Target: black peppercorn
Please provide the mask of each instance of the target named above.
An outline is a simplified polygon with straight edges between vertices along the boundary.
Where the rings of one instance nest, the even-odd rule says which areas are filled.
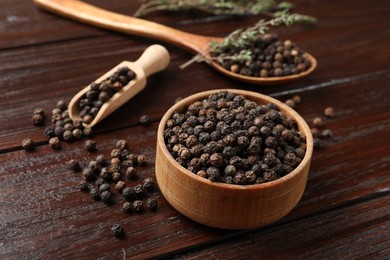
[[[91,128],[84,128],[83,131],[83,136],[87,137],[91,137],[93,134],[93,132]]]
[[[35,144],[32,139],[28,138],[24,139],[23,139],[21,143],[22,148],[26,150],[27,151],[31,151],[35,150]]]
[[[239,171],[234,175],[233,180],[233,181],[235,184],[239,184],[241,185],[246,184],[246,182],[245,173],[241,171]]]
[[[130,213],[134,210],[133,205],[133,204],[129,202],[125,202],[122,207],[122,210],[126,213]]]
[[[78,161],[74,159],[70,159],[66,164],[68,165],[69,169],[72,169],[70,170],[77,172],[75,171],[80,171],[81,169],[80,165]]]
[[[334,108],[332,107],[326,107],[324,111],[324,115],[329,118],[333,118],[335,114]]]
[[[61,110],[63,110],[67,109],[67,103],[65,101],[61,100],[59,100],[56,105],[57,108]]]
[[[85,192],[89,191],[89,184],[84,180],[83,180],[79,182],[78,187],[80,190]]]
[[[50,138],[55,137],[55,133],[54,128],[50,126],[51,127],[46,127],[44,131],[45,136],[48,138]]]
[[[43,116],[45,116],[45,114],[43,108],[34,108],[33,110],[33,114],[39,114]]]
[[[110,185],[108,183],[104,183],[99,186],[99,191],[101,192],[106,191],[110,191]]]
[[[267,181],[265,182],[276,180],[278,177],[275,171],[271,169],[268,170],[263,173],[263,177],[264,181]]]
[[[226,166],[224,170],[225,177],[226,176],[233,176],[235,175],[237,171],[235,166],[234,165],[230,165],[230,164]]]
[[[56,149],[57,150],[62,148],[61,143],[58,137],[54,137],[49,139],[49,143],[52,149]]]
[[[147,158],[143,155],[138,155],[136,158],[136,162],[138,166],[145,166],[147,164],[146,159]]]
[[[88,167],[84,169],[82,173],[83,178],[87,181],[91,181],[92,180],[95,178],[95,174],[93,170],[90,168]]]
[[[126,172],[125,173],[127,178],[130,179],[135,179],[139,176],[137,176],[137,172],[135,168],[131,166],[126,168]]]
[[[96,200],[100,200],[100,194],[96,188],[92,188],[90,191],[90,196],[91,194],[92,199]]]
[[[155,189],[155,183],[153,179],[151,178],[145,178],[143,184],[143,188],[149,192],[153,192]]]
[[[313,123],[314,127],[322,127],[323,125],[323,121],[321,117],[316,117],[313,119]]]
[[[119,149],[113,149],[111,152],[111,157],[114,158],[121,158],[121,150]]]
[[[67,142],[73,141],[74,137],[71,130],[68,130],[64,131],[63,135],[63,139],[66,141],[69,141]]]
[[[75,128],[77,129],[73,129],[72,134],[75,139],[81,139],[83,135],[83,134],[82,130]]]
[[[147,201],[147,206],[150,211],[156,211],[158,206],[158,203],[156,199],[154,198],[149,198]]]
[[[133,207],[134,211],[138,213],[143,212],[144,208],[144,206],[143,201],[139,200],[135,200],[133,203]]]
[[[127,201],[130,201],[135,199],[135,193],[134,188],[130,187],[127,187],[122,190],[122,194]]]
[[[251,171],[246,171],[245,174],[245,183],[250,184],[254,184],[256,181],[257,177],[255,173],[256,172],[249,170]]]
[[[111,197],[111,192],[107,190],[105,190],[101,192],[101,198],[102,202],[107,203],[108,203],[112,202]]]
[[[126,183],[123,181],[118,181],[115,186],[115,190],[120,193],[122,193],[122,192],[126,187]]]
[[[97,145],[96,141],[90,140],[86,140],[84,146],[85,144],[85,149],[90,152],[93,152],[97,150]]]
[[[142,184],[139,184],[133,187],[135,195],[138,198],[142,198],[145,194],[145,189]]]
[[[220,174],[220,170],[216,167],[209,167],[209,169],[208,167],[206,171],[207,173],[208,179],[214,182],[216,182],[220,181],[221,176]]]
[[[333,132],[329,129],[324,129],[321,133],[321,137],[325,138],[329,138],[333,137]]]
[[[123,228],[118,224],[114,224],[113,226],[112,224],[111,230],[113,234],[116,238],[123,238],[125,234]]]
[[[125,149],[126,149],[130,148],[128,146],[128,142],[125,140],[121,139],[121,140],[116,141],[115,145],[116,149],[119,149],[121,151]],[[116,157],[118,156],[113,156]]]
[[[210,156],[209,161],[209,163],[213,166],[217,167],[221,167],[223,165],[224,161],[223,156],[219,153],[214,153]]]
[[[38,114],[33,114],[32,119],[32,123],[35,125],[40,126],[38,125],[43,125],[44,123],[44,119],[45,119],[43,114],[37,113]]]
[[[150,125],[151,121],[150,117],[147,115],[142,115],[141,117],[140,115],[139,122],[140,124],[145,126]]]
[[[207,178],[208,176],[206,171],[204,170],[199,170],[196,174],[199,176],[203,178]]]

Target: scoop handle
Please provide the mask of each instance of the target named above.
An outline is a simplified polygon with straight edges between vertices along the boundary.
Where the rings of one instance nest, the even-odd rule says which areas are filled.
[[[157,23],[142,19],[111,12],[84,2],[76,0],[34,0],[35,5],[41,8],[66,17],[102,28],[108,29],[125,33],[156,39],[173,44],[186,49],[192,52],[203,52],[207,47],[211,39],[210,37],[193,34],[185,32]]]
[[[168,52],[163,46],[155,44],[148,47],[139,58],[139,59],[134,62],[136,64],[141,67],[144,71],[146,79],[149,75],[150,75],[165,69],[168,65],[170,61],[170,57]]]

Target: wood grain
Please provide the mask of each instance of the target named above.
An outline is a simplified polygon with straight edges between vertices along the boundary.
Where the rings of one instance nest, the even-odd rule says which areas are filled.
[[[390,41],[389,16],[390,6],[386,0],[374,2],[345,0],[339,1],[296,1],[295,11],[316,16],[319,22],[313,27],[300,26],[276,29],[282,38],[290,38],[319,60],[317,71],[301,81],[281,86],[260,87],[233,81],[212,70],[204,64],[194,64],[182,71],[177,67],[192,57],[177,47],[164,43],[171,55],[171,64],[164,72],[152,76],[144,90],[97,126],[95,139],[99,146],[99,152],[92,154],[85,152],[82,141],[64,143],[62,151],[54,151],[48,146],[41,127],[34,127],[31,122],[32,109],[42,106],[48,115],[59,99],[68,100],[79,90],[122,61],[137,59],[146,47],[158,41],[97,29],[38,10],[31,1],[15,0],[3,0],[0,15],[0,153],[0,259],[52,259],[63,258],[142,259],[155,257],[178,258],[247,258],[260,256],[266,258],[358,258],[385,259],[390,257],[389,233],[390,141],[390,90],[389,85],[390,69],[389,51],[385,44]],[[296,109],[310,125],[314,117],[322,114],[325,107],[333,106],[337,114],[334,119],[325,119],[325,127],[333,130],[334,138],[323,140],[321,149],[314,152],[306,190],[296,208],[278,222],[260,229],[233,231],[210,228],[196,223],[181,215],[170,206],[159,191],[151,195],[158,198],[159,209],[156,213],[150,212],[128,215],[122,214],[120,196],[113,197],[119,202],[111,206],[92,201],[88,194],[78,191],[75,186],[81,178],[79,173],[71,173],[64,165],[72,157],[84,162],[93,159],[98,153],[108,154],[117,139],[128,139],[134,152],[146,154],[149,165],[139,169],[141,178],[154,176],[157,128],[160,119],[177,98],[209,89],[236,88],[268,94],[282,101],[298,94],[303,99]],[[212,18],[207,15],[195,13],[187,14],[157,13],[149,19],[186,32],[222,37],[234,29],[252,24],[260,17],[233,18],[229,17]],[[88,2],[129,16],[138,5],[137,1],[88,0]],[[128,234],[124,240],[117,240],[111,235],[110,226],[116,222],[121,223]],[[24,137],[30,137],[40,144],[35,152],[29,153],[21,150],[20,143]],[[138,120],[143,113],[149,115],[154,123],[147,127],[139,125]]]

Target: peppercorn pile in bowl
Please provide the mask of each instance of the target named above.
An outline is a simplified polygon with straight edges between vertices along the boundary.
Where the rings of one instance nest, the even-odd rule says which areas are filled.
[[[302,118],[290,107],[270,97],[253,92],[238,90],[214,90],[196,94],[180,101],[167,111],[159,125],[156,160],[156,176],[161,191],[170,204],[183,214],[200,223],[219,228],[236,229],[260,227],[278,220],[294,208],[304,192],[312,154],[313,141],[310,129]]]

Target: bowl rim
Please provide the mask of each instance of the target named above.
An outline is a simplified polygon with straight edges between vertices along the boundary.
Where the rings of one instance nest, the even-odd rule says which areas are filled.
[[[295,110],[278,100],[266,95],[251,91],[236,89],[215,89],[196,93],[181,100],[168,109],[160,121],[158,128],[157,139],[157,143],[160,147],[162,152],[168,161],[178,168],[181,172],[185,174],[195,181],[202,183],[202,184],[212,186],[217,189],[221,189],[254,191],[272,188],[293,178],[297,175],[300,174],[306,165],[310,164],[313,151],[313,137],[309,127],[306,122]],[[229,184],[221,182],[213,182],[207,179],[197,175],[187,169],[178,163],[169,152],[166,146],[164,136],[164,131],[166,127],[166,123],[171,117],[173,113],[181,110],[196,101],[206,98],[210,95],[219,93],[222,92],[229,92],[243,96],[250,99],[256,97],[266,101],[274,103],[281,111],[286,112],[296,120],[298,125],[299,131],[305,135],[306,139],[306,151],[304,157],[298,166],[291,172],[282,177],[272,181],[259,184],[241,185],[233,184]]]

